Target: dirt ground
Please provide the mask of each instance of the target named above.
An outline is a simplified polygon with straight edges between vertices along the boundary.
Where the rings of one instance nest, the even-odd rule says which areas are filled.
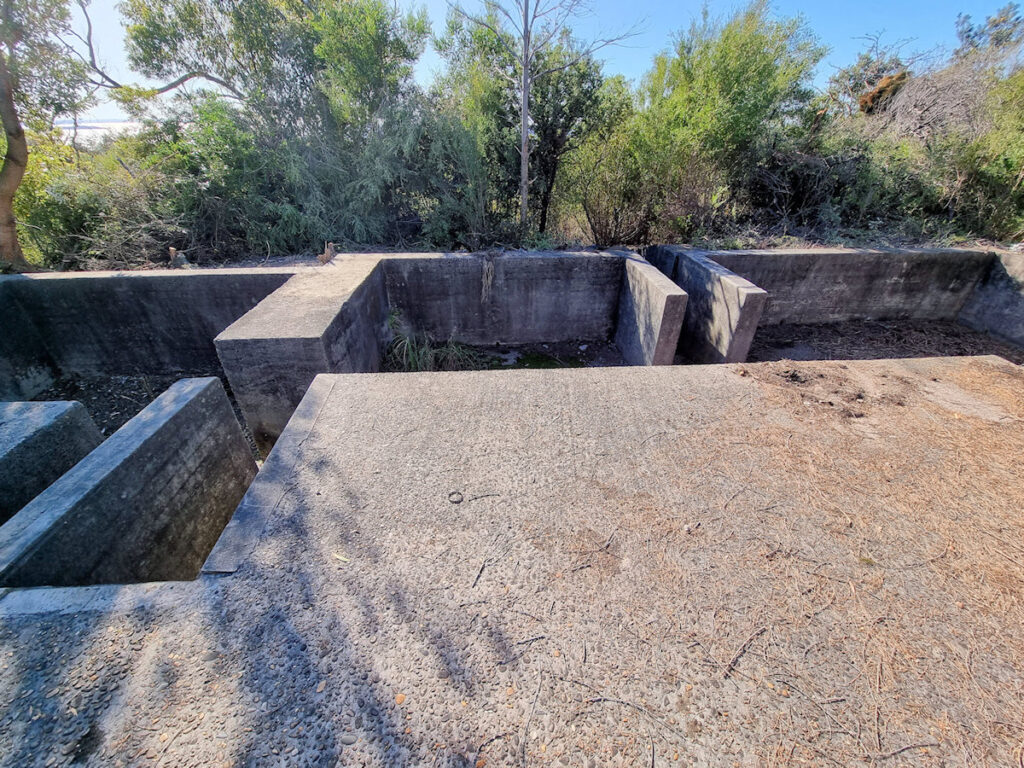
[[[785,324],[759,327],[748,356],[750,362],[789,360],[838,360],[949,356],[998,355],[1017,364],[1024,364],[1024,349],[951,321],[856,321],[811,325]]]
[[[221,379],[238,420],[255,455],[260,457],[250,431],[232,394],[226,378],[221,371],[176,374],[98,375],[75,374],[61,377],[49,388],[31,398],[36,401],[77,401],[82,403],[103,435],[109,436],[137,414],[174,383],[183,378],[216,376]]]

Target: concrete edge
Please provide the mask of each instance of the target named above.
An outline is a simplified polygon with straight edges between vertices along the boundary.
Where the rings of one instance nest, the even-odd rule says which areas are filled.
[[[286,480],[292,464],[282,456],[288,454],[291,460],[311,431],[336,384],[336,376],[349,374],[321,374],[316,376],[270,453],[264,465],[250,486],[200,570],[200,575],[229,576],[241,569],[256,547],[287,489]]]
[[[212,386],[223,387],[217,377],[181,379],[174,384],[19,511],[0,527],[0,575],[5,574],[27,553],[36,549],[52,526],[56,524],[81,495],[94,485],[95,478],[105,474],[118,465],[134,451],[138,443],[147,441],[179,412],[183,406]]]
[[[620,294],[614,341],[628,364],[639,365],[671,365],[674,360],[689,298],[687,292],[648,261],[634,253],[623,251],[611,251],[612,255],[621,256],[624,260],[623,267],[624,271]],[[659,316],[648,318],[647,326],[655,332],[653,350],[645,343],[639,316],[627,317],[623,312],[629,306],[635,310],[644,309]],[[637,293],[657,292],[658,302],[646,302],[644,308],[636,305]],[[646,291],[634,284],[634,279],[642,281]],[[637,337],[632,344],[629,338],[635,331]],[[630,293],[630,301],[624,302],[626,291]]]
[[[0,619],[24,616],[51,614],[64,615],[103,612],[127,612],[141,607],[156,608],[168,608],[191,601],[204,587],[198,580],[189,582],[153,582],[119,585],[105,585],[69,587],[0,588]]]

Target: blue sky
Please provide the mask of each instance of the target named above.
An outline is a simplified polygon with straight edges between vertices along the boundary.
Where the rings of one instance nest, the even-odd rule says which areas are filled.
[[[968,13],[979,22],[1005,4],[1006,0],[859,0],[855,3],[816,2],[812,0],[777,0],[772,6],[775,14],[781,16],[802,15],[830,52],[819,68],[817,82],[823,84],[834,69],[852,61],[864,44],[858,37],[871,33],[884,33],[884,41],[911,40],[906,50],[928,50],[939,47],[951,50],[956,44],[955,23],[958,12]],[[647,70],[654,54],[671,46],[674,36],[700,14],[704,0],[592,0],[590,14],[574,21],[573,27],[579,37],[587,39],[619,33],[636,26],[640,33],[621,46],[605,49],[598,55],[605,63],[605,72],[637,79]],[[121,29],[115,0],[93,0],[91,7],[97,51],[112,73],[125,79],[132,79],[124,58]],[[426,7],[436,32],[443,31],[448,4],[445,0],[397,0],[400,7]],[[428,83],[441,62],[434,50],[428,50],[417,68],[417,80]],[[92,120],[119,119],[123,115],[115,104],[105,103],[94,108],[85,118]],[[712,15],[727,16],[744,3],[710,3]],[[474,9],[475,0],[464,0],[468,9]]]

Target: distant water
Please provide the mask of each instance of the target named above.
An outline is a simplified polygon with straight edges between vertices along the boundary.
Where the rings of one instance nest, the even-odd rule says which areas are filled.
[[[87,143],[100,140],[110,135],[117,135],[138,130],[142,126],[138,121],[128,120],[113,120],[109,121],[80,121],[77,126],[77,140]],[[74,122],[67,120],[57,121],[56,126],[65,136],[69,137],[76,133]]]

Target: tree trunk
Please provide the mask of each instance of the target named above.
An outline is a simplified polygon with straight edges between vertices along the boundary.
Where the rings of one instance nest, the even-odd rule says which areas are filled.
[[[542,194],[539,222],[539,232],[543,234],[546,230],[547,219],[552,193],[552,183],[549,179],[545,184],[544,190]]]
[[[529,163],[529,98],[530,92],[531,40],[529,20],[529,0],[523,0],[522,72],[521,115],[521,153],[520,176],[520,223],[522,235],[526,234],[528,219]]]
[[[6,135],[7,149],[0,172],[0,265],[7,265],[18,270],[25,270],[29,268],[20,247],[13,207],[14,196],[24,176],[28,159],[27,141],[14,100],[14,82],[3,56],[0,56],[0,120]]]

